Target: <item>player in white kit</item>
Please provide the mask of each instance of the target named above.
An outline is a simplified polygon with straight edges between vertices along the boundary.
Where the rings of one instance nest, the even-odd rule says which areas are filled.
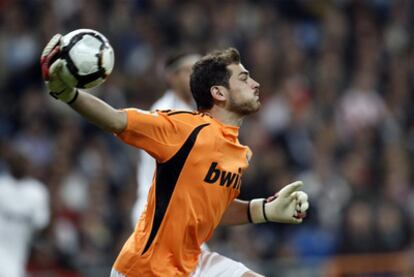
[[[46,187],[38,181],[26,175],[27,160],[18,153],[11,152],[6,155],[7,167],[7,171],[0,174],[0,277],[21,277],[26,276],[26,265],[29,253],[32,238],[35,232],[45,227],[49,222],[50,213],[49,210],[49,196]]]

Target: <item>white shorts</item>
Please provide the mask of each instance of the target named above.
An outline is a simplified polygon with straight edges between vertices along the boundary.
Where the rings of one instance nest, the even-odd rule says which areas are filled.
[[[251,270],[241,263],[233,260],[227,257],[221,255],[215,252],[211,252],[202,248],[201,253],[198,264],[194,272],[189,276],[194,277],[241,277],[245,273],[251,271]]]
[[[215,252],[211,252],[207,250],[202,249],[201,253],[197,267],[194,272],[189,276],[194,277],[241,277],[245,273],[252,270],[249,269],[241,263],[221,255]],[[114,269],[112,269],[110,277],[128,277],[121,274]]]

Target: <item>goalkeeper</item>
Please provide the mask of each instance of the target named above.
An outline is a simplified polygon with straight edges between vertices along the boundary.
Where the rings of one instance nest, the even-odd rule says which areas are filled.
[[[236,199],[240,192],[242,174],[247,169],[252,153],[248,147],[240,144],[238,140],[239,129],[244,117],[257,111],[260,107],[259,92],[259,85],[249,74],[242,64],[237,50],[232,48],[213,52],[203,57],[194,65],[190,80],[191,90],[198,109],[196,112],[180,111],[170,111],[148,112],[133,108],[118,110],[113,108],[96,97],[66,85],[60,74],[64,62],[59,59],[60,43],[61,35],[56,35],[46,46],[41,57],[42,71],[49,92],[94,124],[106,131],[113,133],[124,142],[148,152],[157,162],[155,176],[148,195],[147,208],[133,232],[124,245],[114,264],[111,276],[245,276],[262,276],[248,269],[236,271],[216,261],[213,253],[204,256],[200,249],[200,245],[211,237],[218,224],[231,225],[254,223],[275,222],[296,224],[301,223],[309,206],[306,193],[300,191],[303,182],[298,181],[286,186],[272,197],[247,201]]]

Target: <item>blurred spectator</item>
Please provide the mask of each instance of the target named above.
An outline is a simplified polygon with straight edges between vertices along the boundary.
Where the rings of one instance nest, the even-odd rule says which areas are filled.
[[[408,249],[410,247],[411,233],[411,228],[406,213],[404,213],[402,207],[396,203],[384,200],[379,202],[376,211],[377,215],[376,216],[375,228],[377,235],[376,239],[377,247],[376,251],[381,252],[395,252]]]
[[[375,215],[373,211],[372,202],[367,199],[354,199],[348,206],[344,212],[344,217],[340,235],[341,240],[339,242],[339,253],[367,253],[376,251],[377,243],[375,240],[375,231],[374,227]]]

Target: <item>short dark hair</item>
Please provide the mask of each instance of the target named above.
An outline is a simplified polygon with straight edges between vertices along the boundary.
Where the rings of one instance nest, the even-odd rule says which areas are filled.
[[[180,50],[174,49],[167,54],[164,65],[165,69],[168,70],[176,66],[173,66],[181,59],[187,55],[191,54],[190,53],[184,50]]]
[[[164,70],[167,71],[174,71],[180,68],[182,64],[182,61],[188,57],[196,56],[200,56],[196,52],[183,49],[173,49],[166,55],[164,63]]]
[[[192,94],[197,106],[197,110],[207,110],[212,108],[214,103],[213,98],[210,92],[211,87],[218,85],[229,88],[229,80],[231,76],[231,72],[227,67],[228,65],[240,63],[240,55],[237,49],[233,48],[228,48],[223,50],[216,50],[207,54],[194,64],[192,73],[190,79],[190,85]]]

